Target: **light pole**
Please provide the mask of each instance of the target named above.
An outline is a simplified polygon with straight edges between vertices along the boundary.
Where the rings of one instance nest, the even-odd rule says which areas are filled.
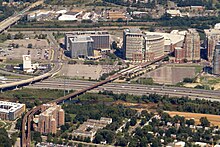
[[[65,92],[65,74],[63,72],[64,80],[64,97],[66,95]]]

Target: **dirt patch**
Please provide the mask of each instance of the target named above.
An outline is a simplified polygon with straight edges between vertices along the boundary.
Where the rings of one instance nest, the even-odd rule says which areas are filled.
[[[199,121],[201,117],[208,117],[206,118],[210,121],[211,125],[216,126],[220,126],[220,115],[203,114],[199,113],[192,113],[184,112],[168,111],[164,111],[166,112],[172,117],[176,115],[183,116],[187,119],[192,119],[192,118],[194,119],[196,124],[200,124],[200,121]]]
[[[141,112],[143,110],[147,110],[151,111],[153,109],[158,105],[154,103],[149,103],[145,104],[141,103],[133,103],[121,101],[117,101],[112,104],[117,105],[121,105],[132,108],[133,109]]]

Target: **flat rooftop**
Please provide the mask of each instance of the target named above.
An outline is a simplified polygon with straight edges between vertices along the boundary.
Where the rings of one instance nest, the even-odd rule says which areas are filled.
[[[73,36],[73,38],[70,38],[71,42],[93,42],[94,41],[90,36],[82,35],[78,36],[77,35]]]
[[[141,30],[138,28],[131,28],[124,30],[129,33],[141,33]]]
[[[12,102],[0,101],[0,112],[1,112],[5,113],[14,112],[19,109],[23,107],[24,106],[26,105],[24,104],[16,103]]]

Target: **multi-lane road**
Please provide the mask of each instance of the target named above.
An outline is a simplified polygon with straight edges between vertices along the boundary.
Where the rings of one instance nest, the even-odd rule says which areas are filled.
[[[43,3],[43,0],[40,0],[32,4],[28,7],[21,11],[15,14],[10,17],[9,17],[6,19],[0,22],[0,33],[4,31],[12,25],[19,21],[27,11],[31,10],[30,9],[35,7]]]
[[[190,98],[209,99],[207,100],[216,101],[220,101],[220,91],[206,90],[200,89],[196,89],[180,87],[161,86],[155,85],[144,85],[138,84],[118,83],[108,83],[106,84],[101,86],[94,89],[93,91],[100,91],[107,90],[112,91],[115,93],[125,93],[137,95],[146,95],[156,93],[162,95],[178,96],[179,97],[186,96]],[[30,88],[43,89],[47,89],[78,90],[83,89],[91,86],[98,83],[99,82],[90,81],[62,79],[53,79],[51,78],[28,86],[26,87]]]

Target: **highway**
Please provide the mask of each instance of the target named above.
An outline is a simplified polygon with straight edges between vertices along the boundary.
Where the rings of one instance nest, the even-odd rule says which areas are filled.
[[[13,16],[9,17],[6,19],[0,22],[0,33],[1,33],[7,29],[12,25],[16,23],[22,18],[24,14],[32,8],[37,6],[43,3],[43,1],[41,0],[39,1],[38,1],[32,4],[28,7],[21,11],[16,14],[12,15]]]
[[[137,95],[147,95],[156,93],[162,95],[176,96],[180,97],[185,96],[192,98],[205,99],[213,101],[220,101],[220,91],[206,90],[200,89],[196,89],[180,87],[159,86],[155,85],[144,85],[138,84],[118,83],[108,83],[104,85],[96,88],[95,87],[94,91],[103,91],[105,90],[112,91],[115,93],[125,93]],[[32,85],[27,86],[27,88],[46,89],[58,89],[65,90],[63,89],[70,90],[78,90],[90,87],[91,86],[98,83],[99,82],[90,81],[62,79],[54,79],[50,78]]]
[[[66,100],[72,99],[73,98],[86,92],[94,89],[98,87],[111,82],[119,78],[120,77],[127,75],[129,73],[133,73],[134,71],[141,70],[146,67],[160,61],[166,57],[168,55],[166,55],[162,57],[153,61],[149,62],[142,63],[133,67],[126,69],[123,70],[107,78],[107,79],[100,82],[95,83],[90,86],[74,92],[67,95],[59,98],[55,100],[53,100],[47,103],[58,103],[56,104],[62,103]],[[30,129],[30,120],[35,113],[41,109],[41,105],[40,105],[29,111],[25,114],[22,121],[21,140],[21,145],[24,147],[30,147],[31,134]],[[58,64],[59,66],[59,62],[57,62]],[[57,58],[58,60],[60,59],[58,58]],[[55,65],[57,65],[56,63]]]

